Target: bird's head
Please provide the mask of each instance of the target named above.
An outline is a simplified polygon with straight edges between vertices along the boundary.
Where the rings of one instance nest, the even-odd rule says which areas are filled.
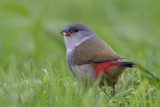
[[[84,24],[80,23],[72,23],[70,24],[63,29],[60,33],[60,34],[66,36],[64,37],[65,41],[66,47],[72,47],[78,44],[91,37],[93,37],[97,35],[88,27]]]
[[[88,36],[94,33],[91,29],[84,24],[80,23],[72,23],[70,24],[63,29],[60,33],[61,34],[65,36],[71,37],[72,36]]]

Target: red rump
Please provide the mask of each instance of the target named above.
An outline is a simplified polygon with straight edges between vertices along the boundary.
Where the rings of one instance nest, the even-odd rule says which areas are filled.
[[[120,64],[120,61],[115,62],[111,61],[106,61],[108,62],[96,63],[95,66],[95,70],[97,75],[98,75],[102,72],[108,72],[112,69],[111,68]]]

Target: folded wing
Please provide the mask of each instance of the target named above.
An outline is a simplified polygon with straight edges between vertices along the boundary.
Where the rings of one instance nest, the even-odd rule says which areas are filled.
[[[93,37],[95,38],[91,38],[87,40],[82,43],[76,48],[73,56],[74,58],[74,63],[77,64],[93,63],[108,61],[115,61],[123,58],[121,58],[121,57],[117,55],[115,51],[108,45],[103,41],[97,37]],[[86,48],[89,46],[91,48]]]

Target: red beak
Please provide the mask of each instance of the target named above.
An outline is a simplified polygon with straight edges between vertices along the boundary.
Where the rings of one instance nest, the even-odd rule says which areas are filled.
[[[71,36],[71,33],[69,32],[60,32],[61,35],[67,36]]]
[[[62,35],[67,36],[71,36],[71,33],[69,31],[69,27],[65,27],[60,33]]]

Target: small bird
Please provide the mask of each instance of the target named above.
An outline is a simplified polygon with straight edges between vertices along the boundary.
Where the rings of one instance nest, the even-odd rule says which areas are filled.
[[[116,53],[113,49],[97,36],[95,32],[93,31],[88,27],[84,24],[80,23],[71,23],[63,29],[60,33],[62,35],[64,35],[64,39],[67,51],[66,52],[66,57],[68,65],[69,68],[72,73],[73,71],[74,76],[78,78],[80,77],[83,80],[87,79],[89,73],[90,71],[90,83],[92,84],[97,80],[99,75],[102,74],[102,77],[100,82],[100,86],[104,85],[106,82],[108,85],[109,86],[114,86],[117,82],[118,79],[123,73],[126,68],[130,68],[135,64],[132,62],[120,62],[120,59],[124,59],[116,54]]]

